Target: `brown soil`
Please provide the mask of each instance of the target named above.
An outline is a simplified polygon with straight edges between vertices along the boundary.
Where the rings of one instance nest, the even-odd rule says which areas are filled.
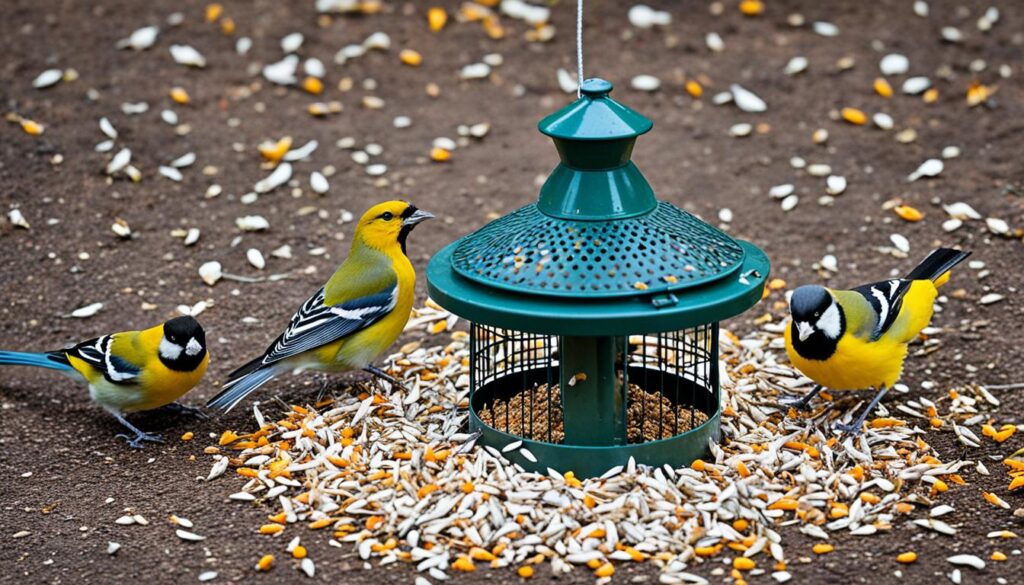
[[[553,386],[549,392],[547,384],[542,384],[531,390],[522,392],[508,400],[497,400],[491,405],[482,409],[479,414],[481,421],[491,426],[524,438],[560,444],[564,441],[564,421],[561,403],[560,385]],[[669,398],[657,392],[648,392],[630,383],[627,401],[627,440],[629,445],[668,438],[695,428],[706,422],[707,416],[704,412],[686,405],[675,406]]]
[[[200,316],[211,340],[213,361],[206,379],[186,400],[199,405],[216,393],[225,374],[260,352],[345,255],[352,226],[336,223],[341,209],[357,212],[384,198],[405,197],[441,218],[418,228],[408,243],[418,269],[444,244],[536,198],[536,178],[553,168],[556,152],[534,123],[568,100],[556,87],[556,68],[573,69],[571,2],[558,2],[552,18],[559,32],[553,44],[530,45],[521,40],[527,26],[505,18],[508,38],[492,42],[474,25],[451,26],[434,36],[424,27],[423,3],[390,3],[383,14],[318,24],[312,1],[228,0],[224,10],[255,43],[248,58],[233,54],[234,41],[202,21],[203,1],[7,0],[0,11],[0,105],[46,124],[43,136],[30,137],[13,124],[0,125],[0,208],[18,205],[33,226],[28,232],[0,222],[0,348],[46,350],[103,333],[149,325],[174,315],[176,305],[213,299],[214,305]],[[908,359],[904,379],[914,394],[937,400],[958,383],[1020,383],[1024,342],[1021,241],[990,236],[977,221],[949,235],[939,227],[945,216],[935,202],[961,200],[1018,228],[1024,221],[1020,156],[1024,143],[1023,5],[1012,1],[929,0],[932,18],[916,18],[905,0],[866,2],[769,1],[765,16],[745,19],[728,0],[724,16],[712,17],[705,3],[647,2],[674,14],[668,30],[634,31],[628,27],[622,2],[587,2],[587,72],[616,82],[615,96],[655,120],[655,130],[639,140],[634,156],[660,197],[711,219],[725,206],[736,214],[729,231],[766,249],[775,275],[792,284],[822,280],[811,265],[828,252],[840,259],[834,286],[851,286],[903,272],[937,243],[970,247],[991,273],[986,280],[960,269],[948,286],[951,298],[935,319],[942,345],[934,354]],[[10,583],[188,583],[204,570],[219,570],[219,581],[269,582],[302,578],[282,556],[283,541],[254,533],[268,511],[226,500],[239,483],[230,477],[203,484],[210,462],[202,453],[210,434],[252,426],[247,408],[205,423],[155,412],[134,418],[143,429],[163,433],[168,442],[137,453],[113,437],[119,425],[88,400],[86,390],[50,373],[9,367],[0,386],[0,581]],[[898,570],[904,583],[945,582],[950,554],[1006,551],[1008,562],[990,562],[983,575],[965,569],[967,580],[1018,582],[1024,568],[1019,542],[986,539],[990,530],[1022,529],[1009,513],[984,502],[981,491],[999,492],[1014,508],[1024,505],[1024,495],[1005,493],[1007,478],[995,461],[1024,445],[1024,434],[966,452],[949,431],[931,431],[926,438],[948,460],[964,456],[986,460],[993,475],[970,474],[944,495],[957,509],[945,519],[962,530],[956,539],[927,533],[900,519],[891,532],[869,538],[835,534],[835,553],[816,558],[796,527],[783,528],[795,583],[893,582]],[[277,60],[281,37],[296,30],[306,34],[306,53],[329,63],[325,99],[341,99],[346,109],[337,116],[315,121],[305,111],[310,95],[268,87],[243,100],[247,64]],[[237,201],[262,176],[255,145],[284,135],[321,142],[313,163],[297,163],[298,177],[329,163],[338,168],[328,196],[276,192],[247,207]],[[916,75],[952,69],[934,105],[901,94],[886,102],[870,90],[881,54],[872,42],[909,55]],[[303,541],[318,564],[317,582],[410,583],[410,567],[366,570],[351,550],[329,547],[324,536],[312,533]],[[269,259],[267,271],[292,273],[290,279],[254,284],[223,282],[210,289],[195,274],[200,263],[219,259],[229,271],[255,276],[244,260],[248,246],[268,250],[291,244],[295,260]],[[100,116],[111,116],[147,177],[142,183],[108,182],[102,172],[108,156],[94,152]],[[886,112],[920,135],[913,145],[897,144],[891,133],[830,121],[829,112],[845,105]],[[380,187],[333,144],[343,135],[384,145],[391,182]],[[795,172],[787,162],[794,155],[828,163],[851,182],[831,208],[816,205],[823,181]],[[457,124],[491,122],[491,135],[438,165],[425,159],[434,137],[454,136]],[[770,104],[766,114],[752,115],[710,105],[709,97],[735,81],[754,89]],[[372,53],[339,69],[329,62],[337,49],[379,30],[389,32],[396,46],[390,54]],[[306,375],[275,380],[261,394],[298,402],[316,391],[322,379]],[[157,117],[173,85],[187,88],[194,103],[174,108],[192,132],[179,137]],[[938,179],[906,183],[906,175],[949,144],[963,149]],[[142,53],[114,50],[115,41],[147,23],[163,25],[157,47]],[[505,57],[492,82],[459,82],[457,69],[495,51]],[[211,64],[201,72],[172,63],[166,47],[182,41],[201,49]],[[841,35],[829,40],[785,24],[792,11],[838,24]],[[994,108],[966,109],[963,94],[973,77],[998,86]],[[156,166],[191,150],[200,158],[179,184],[156,177]],[[74,67],[81,79],[40,92],[30,80],[51,66]],[[770,185],[794,182],[803,201],[787,215],[766,195]],[[1024,397],[1003,390],[995,423],[1021,422]],[[767,311],[782,319],[779,292],[770,301],[725,325],[741,332]],[[192,519],[206,542],[184,543],[165,519],[172,513]],[[882,205],[897,197],[925,212],[924,222],[904,224]],[[912,257],[899,260],[876,251],[897,231],[911,239]],[[239,234],[233,220],[253,212],[270,219],[267,233]],[[367,78],[376,79],[384,110],[363,110],[358,104]],[[617,580],[656,583],[656,567],[621,566]],[[638,73],[658,74],[663,90],[646,95],[627,88]],[[711,82],[699,103],[682,92],[681,79],[704,75]],[[985,36],[973,24],[989,4],[999,5],[1002,20]],[[736,140],[726,130],[737,122],[765,123],[768,132]],[[99,300],[107,306],[91,320],[62,319],[70,310]],[[186,249],[169,231],[190,225],[203,230],[199,244]],[[417,70],[396,64],[401,47],[418,48],[426,58]],[[780,70],[797,53],[811,59],[809,72],[788,78]],[[455,582],[517,581],[511,574],[478,571]],[[271,574],[254,574],[254,563],[267,551],[282,559]],[[711,55],[702,42],[708,30],[724,35],[727,51]],[[127,219],[136,236],[121,242],[109,230],[116,217]],[[967,37],[960,45],[941,42],[939,28],[955,24]],[[127,508],[150,519],[149,527],[114,524]],[[152,106],[142,117],[121,115],[120,103],[141,101]],[[693,564],[691,569],[718,582],[722,564]],[[180,28],[163,27],[167,15],[180,9],[188,17]],[[901,567],[893,558],[907,549],[918,552],[918,563]],[[1006,301],[984,307],[976,302],[989,291],[1006,295]],[[335,88],[343,74],[356,79],[356,89],[343,95]],[[412,115],[413,127],[400,132],[391,125],[395,115]],[[829,128],[828,146],[812,145],[811,131]],[[202,195],[213,181],[224,186],[224,195],[208,200]],[[579,569],[562,582],[591,583],[591,573]],[[847,55],[856,67],[840,74],[833,65]],[[440,85],[441,97],[428,98],[423,89],[429,81]],[[355,376],[332,378],[331,389],[340,390]],[[1013,77],[1000,80],[993,69],[1010,65]],[[968,71],[975,59],[988,63],[982,74]],[[123,545],[117,555],[106,555],[108,540]],[[218,167],[215,178],[200,173],[205,164]],[[101,93],[95,103],[85,98],[88,87]],[[195,431],[195,441],[178,441],[184,431]],[[458,0],[437,0],[454,10]]]

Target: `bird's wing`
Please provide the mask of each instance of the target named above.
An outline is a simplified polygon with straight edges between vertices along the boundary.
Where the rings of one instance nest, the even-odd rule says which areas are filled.
[[[65,351],[68,356],[77,357],[101,373],[109,383],[126,385],[135,384],[141,371],[140,367],[116,355],[112,351],[114,343],[114,336],[108,335],[83,342]]]
[[[331,306],[325,305],[325,292],[323,287],[303,304],[292,318],[288,327],[268,349],[262,360],[262,366],[275,363],[344,338],[371,325],[389,313],[396,305],[398,294],[398,284],[394,282],[376,293],[359,297]]]
[[[861,286],[851,291],[857,293],[867,301],[876,316],[876,320],[870,332],[869,341],[876,341],[891,328],[899,316],[902,308],[904,297],[914,281],[902,279],[891,279]]]

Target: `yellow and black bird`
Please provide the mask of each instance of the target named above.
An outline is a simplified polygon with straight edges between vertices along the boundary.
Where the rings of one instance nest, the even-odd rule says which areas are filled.
[[[868,284],[849,290],[833,290],[817,285],[797,287],[790,299],[791,323],[785,328],[785,344],[791,362],[817,385],[811,392],[792,404],[801,409],[824,388],[836,391],[875,388],[879,392],[853,425],[837,425],[837,430],[857,435],[868,415],[900,377],[908,346],[930,322],[938,288],[948,280],[950,270],[969,256],[970,252],[940,248],[935,250],[905,277]]]
[[[413,305],[415,285],[415,271],[406,254],[406,239],[417,224],[434,216],[403,201],[389,201],[374,206],[363,215],[356,228],[349,256],[324,286],[319,289],[295,313],[285,331],[257,358],[230,374],[222,392],[208,402],[207,406],[228,411],[249,394],[281,372],[309,370],[336,372],[362,369],[396,384],[396,380],[372,365],[373,361],[397,339],[407,323]]]
[[[66,349],[42,353],[0,351],[0,365],[18,365],[39,367],[56,370],[78,381],[88,383],[91,398],[108,411],[134,435],[119,434],[132,448],[142,448],[144,442],[161,442],[160,436],[141,431],[124,418],[124,414],[170,406],[176,410],[198,415],[201,411],[176,403],[178,399],[194,387],[205,373],[209,360],[204,330],[192,316],[182,316],[145,330],[121,332],[88,340]]]

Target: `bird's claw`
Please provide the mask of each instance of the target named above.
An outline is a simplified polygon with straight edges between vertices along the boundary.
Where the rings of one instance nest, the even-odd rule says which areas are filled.
[[[144,449],[144,442],[163,443],[164,441],[160,435],[142,432],[141,432],[133,436],[126,434],[119,434],[115,435],[115,438],[124,439],[131,448],[136,449]]]
[[[407,389],[403,382],[392,376],[383,370],[374,366],[368,366],[363,370],[378,378],[388,382],[394,388],[401,388],[406,391]]]
[[[810,403],[806,396],[783,396],[778,399],[778,404],[784,407],[797,409],[795,410],[806,412],[811,410]]]

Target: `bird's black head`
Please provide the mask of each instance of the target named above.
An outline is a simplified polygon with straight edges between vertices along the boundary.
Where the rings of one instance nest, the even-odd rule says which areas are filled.
[[[168,320],[163,327],[163,336],[161,340],[159,352],[160,358],[163,364],[170,369],[180,371],[192,371],[206,358],[207,352],[205,333],[198,321],[189,315]]]
[[[833,353],[837,343],[845,328],[845,316],[832,294],[824,287],[817,285],[806,285],[795,290],[790,299],[790,309],[792,320],[792,342],[800,354],[806,358],[825,359]]]

